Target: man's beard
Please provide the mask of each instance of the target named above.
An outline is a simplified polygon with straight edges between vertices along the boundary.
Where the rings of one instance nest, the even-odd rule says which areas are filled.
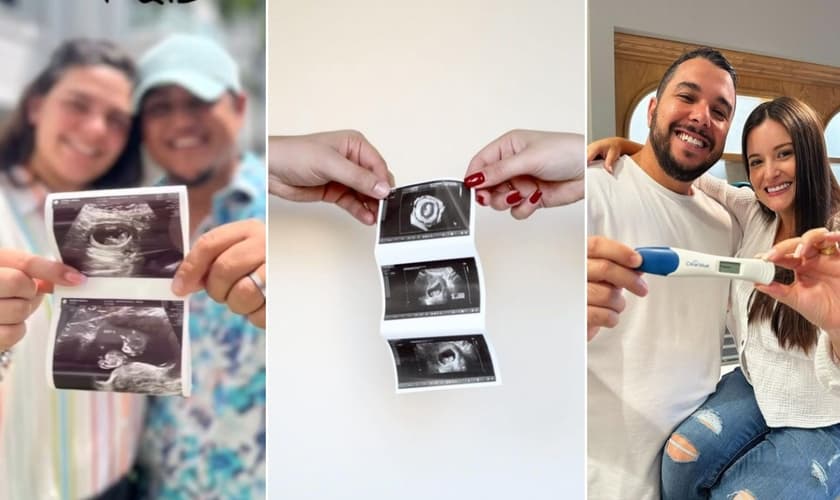
[[[181,177],[176,174],[168,172],[166,178],[169,184],[174,185],[184,185],[188,187],[198,187],[204,185],[214,177],[214,175],[218,169],[213,166],[209,166],[196,176],[190,179],[188,179]]]
[[[660,134],[657,125],[657,109],[654,109],[650,130],[650,138],[652,147],[656,157],[663,171],[670,177],[678,181],[685,182],[690,182],[698,178],[713,166],[720,158],[722,152],[712,157],[706,162],[692,169],[687,168],[677,161],[671,153],[670,142],[670,138],[673,133],[673,125],[670,126],[664,135]],[[715,146],[714,142],[703,133],[703,137],[710,143],[710,149]],[[690,127],[684,127],[693,132],[698,133],[697,131]]]

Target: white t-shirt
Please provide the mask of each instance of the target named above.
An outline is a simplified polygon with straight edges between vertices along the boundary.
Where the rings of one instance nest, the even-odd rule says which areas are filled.
[[[720,375],[720,358],[727,306],[728,280],[721,278],[679,278],[644,275],[650,291],[648,296],[641,299],[625,291],[627,305],[615,329],[603,328],[588,345],[588,490],[590,499],[659,499],[661,449],[674,427],[692,413],[714,389]],[[587,176],[588,231],[590,235],[602,235],[630,246],[670,246],[721,255],[733,255],[741,231],[722,206],[697,189],[690,196],[674,193],[653,180],[627,155],[616,161],[614,176],[599,168],[588,169]]]
[[[746,377],[753,385],[757,402],[768,425],[774,427],[818,428],[840,423],[840,366],[834,362],[829,337],[825,332],[818,331],[818,342],[808,354],[797,348],[785,349],[781,347],[767,320],[748,324],[748,303],[754,288],[751,282],[733,280],[731,286],[731,310],[726,323],[735,338],[741,366]],[[726,206],[733,214],[744,230],[744,236],[738,256],[750,258],[771,248],[778,228],[778,217],[768,220],[763,214],[752,190],[745,188],[739,189],[728,185],[722,180],[706,176],[697,181],[696,186]]]

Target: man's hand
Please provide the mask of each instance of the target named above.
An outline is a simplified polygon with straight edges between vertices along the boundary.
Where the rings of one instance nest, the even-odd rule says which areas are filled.
[[[261,328],[265,328],[265,297],[255,281],[265,284],[266,232],[265,225],[261,220],[251,219],[222,225],[202,235],[184,259],[176,272],[172,286],[173,293],[182,296],[204,288],[210,297],[217,302],[226,304],[232,312],[246,316],[251,323]],[[251,277],[252,272],[257,278]]]
[[[382,156],[358,131],[334,131],[301,136],[271,137],[269,141],[269,192],[282,198],[294,201],[324,201],[337,204],[361,222],[370,225],[375,223],[379,200],[386,198],[395,182]]]
[[[634,269],[643,263],[641,256],[633,249],[616,241],[600,236],[589,236],[587,244],[587,339],[590,340],[596,336],[601,327],[613,328],[618,324],[620,313],[624,310],[625,302],[622,291],[626,289],[640,297],[647,295],[647,285],[641,277],[641,273]]]

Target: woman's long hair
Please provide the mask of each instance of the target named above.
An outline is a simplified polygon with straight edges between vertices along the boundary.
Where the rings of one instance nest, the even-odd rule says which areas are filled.
[[[27,109],[32,99],[47,94],[69,69],[82,66],[106,65],[123,73],[134,84],[137,74],[134,61],[115,44],[104,40],[82,39],[67,40],[54,51],[48,64],[26,87],[11,116],[0,133],[0,171],[6,171],[17,165],[22,165],[29,161],[35,146],[35,128],[29,121]],[[103,175],[91,183],[91,188],[103,188],[135,186],[140,182],[142,171],[140,152],[140,131],[134,119],[124,149],[112,167]]]
[[[781,125],[790,134],[796,164],[795,171],[795,198],[794,202],[795,234],[800,235],[813,228],[834,226],[833,216],[840,208],[840,187],[830,168],[824,138],[824,131],[817,113],[802,101],[789,97],[780,97],[760,104],[749,116],[744,127],[742,137],[742,156],[747,175],[749,177],[747,139],[752,130],[769,119]],[[755,291],[750,298],[748,318],[749,323],[768,319],[780,345],[785,349],[800,348],[807,354],[817,342],[817,328],[793,309],[777,302],[766,294]],[[777,214],[761,203],[761,208],[768,220],[775,218]]]

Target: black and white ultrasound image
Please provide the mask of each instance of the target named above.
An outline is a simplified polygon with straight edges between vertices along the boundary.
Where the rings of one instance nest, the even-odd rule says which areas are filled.
[[[184,301],[96,299],[76,299],[66,298],[62,300],[53,357],[53,377],[56,388],[140,393],[159,395],[181,394],[181,348],[183,329]]]
[[[117,196],[53,200],[53,228],[62,260],[89,277],[134,277],[171,278],[183,258],[184,250],[177,192],[161,194]]]
[[[413,339],[394,339],[389,342],[397,369],[398,388],[403,389],[448,385],[495,382],[496,378],[491,356],[483,335],[465,335],[463,336],[437,337]]]
[[[471,202],[470,190],[461,181],[436,181],[394,189],[384,203],[384,208],[380,216],[380,243],[388,243],[446,237],[465,236],[469,234]]]
[[[382,267],[385,297],[385,320],[460,314],[476,313],[480,312],[480,284],[475,259],[471,257],[467,258],[386,266]]]

